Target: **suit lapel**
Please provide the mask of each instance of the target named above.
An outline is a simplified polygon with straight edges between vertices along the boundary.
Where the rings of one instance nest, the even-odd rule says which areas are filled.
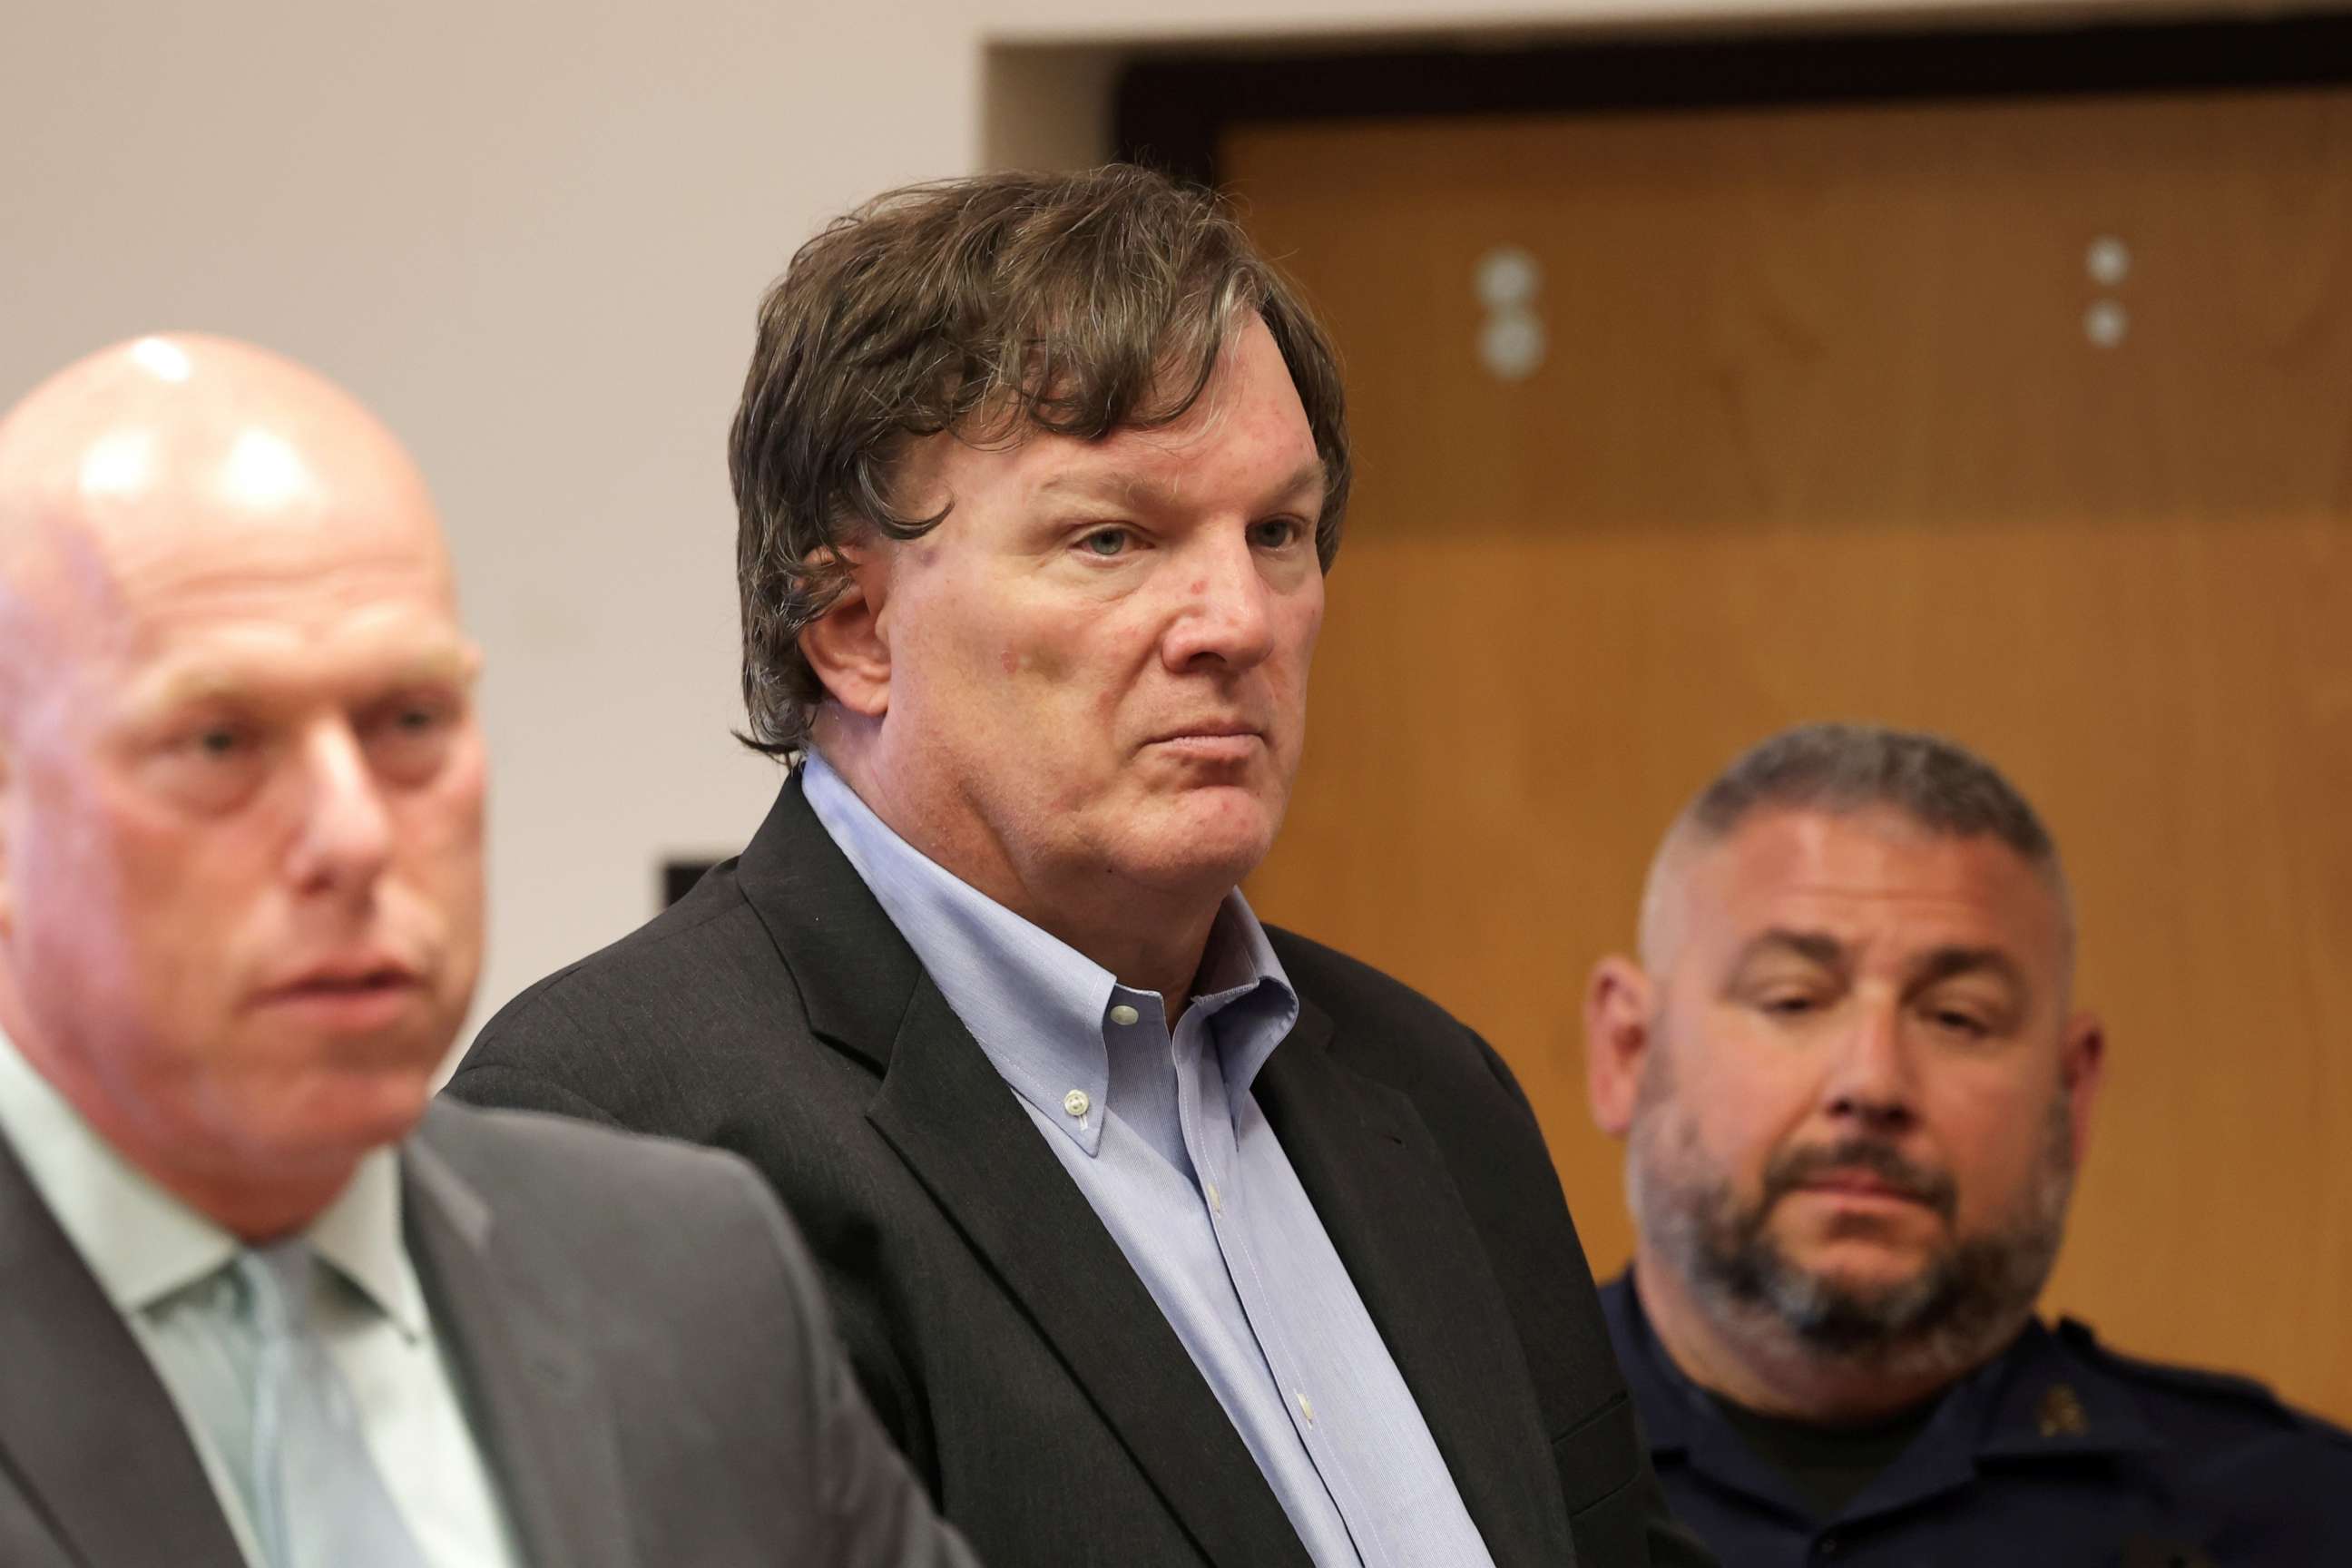
[[[523,1561],[553,1568],[628,1568],[636,1563],[607,1406],[597,1375],[565,1314],[493,1243],[496,1217],[488,1204],[431,1146],[445,1110],[436,1109],[404,1150],[404,1213],[409,1247],[445,1350],[456,1363],[477,1439],[493,1472]]]
[[[1046,1340],[1171,1510],[1212,1563],[1252,1568],[1309,1568],[1305,1549],[1223,1407],[1114,1241],[809,805],[796,772],[740,861],[739,882],[789,967],[813,1031],[884,1074],[868,1117]]]
[[[738,884],[785,963],[813,1032],[884,1071],[891,1060],[892,1044],[922,970],[918,959],[805,800],[801,772],[795,770],[738,863]]]
[[[1417,1111],[1403,1094],[1349,1069],[1332,1054],[1330,1018],[1303,998],[1300,1023],[1263,1068],[1252,1089],[1410,1390],[1497,1568],[1574,1563],[1569,1521],[1514,1324],[1464,1206]]]
[[[79,1561],[96,1565],[167,1562],[193,1568],[243,1568],[244,1559],[176,1408],[142,1349],[48,1210],[4,1140],[0,1140],[0,1463],[15,1472]]]
[[[1209,1561],[1222,1565],[1308,1565],[1304,1548],[1225,1412],[1114,1241],[929,977],[920,974],[890,1051],[883,1089],[867,1114],[1048,1342]]]

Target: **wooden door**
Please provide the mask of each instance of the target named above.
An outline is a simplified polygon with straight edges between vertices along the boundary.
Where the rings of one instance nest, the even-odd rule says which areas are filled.
[[[1221,163],[1259,237],[1307,283],[1347,358],[1361,476],[1317,668],[1309,749],[1289,826],[1251,889],[1265,912],[1399,973],[1476,1026],[1508,1057],[1539,1111],[1597,1268],[1612,1273],[1630,1251],[1616,1146],[1591,1129],[1583,1105],[1579,993],[1591,960],[1629,942],[1646,856],[1678,805],[1740,747],[1790,721],[1856,717],[1946,731],[1991,756],[2039,803],[2067,855],[2084,931],[2079,991],[2110,1023],[2110,1080],[2049,1308],[2081,1314],[2126,1350],[2253,1371],[2295,1399],[2352,1420],[2352,94],[2336,91],[1237,128]]]

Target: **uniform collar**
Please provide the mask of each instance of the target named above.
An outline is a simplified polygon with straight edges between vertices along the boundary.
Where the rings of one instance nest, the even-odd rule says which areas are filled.
[[[2162,1442],[2128,1391],[2082,1353],[2074,1324],[2056,1334],[2035,1319],[2002,1353],[1950,1385],[1920,1436],[1846,1506],[1839,1518],[1852,1520],[1888,1512],[1968,1484],[1981,1460],[2031,1463],[2145,1451]],[[1675,1365],[1647,1321],[1631,1269],[1602,1291],[1602,1303],[1654,1456],[1683,1459],[1695,1470],[1783,1510],[1800,1512],[1785,1482],[1731,1429],[1703,1392]]]
[[[140,1313],[224,1268],[239,1251],[239,1239],[154,1183],[106,1142],[4,1036],[0,1036],[0,1128],[37,1190],[113,1306],[127,1316]],[[318,1251],[413,1341],[425,1333],[427,1322],[423,1295],[401,1240],[401,1200],[397,1152],[387,1146],[366,1154],[341,1194],[307,1226],[306,1235]]]
[[[902,839],[813,751],[803,764],[803,785],[808,804],[998,1072],[1017,1095],[1091,1155],[1098,1151],[1109,1094],[1111,1042],[1143,1037],[1166,1050],[1165,1008],[1160,994],[1126,986],[1111,972],[967,884]],[[1227,1084],[1237,1099],[1298,1018],[1298,1000],[1256,919],[1236,889],[1220,904],[1191,1004],[1213,1023]]]
[[[2013,1461],[2155,1451],[2167,1442],[2126,1384],[2116,1377],[2093,1354],[2089,1331],[2072,1320],[2062,1320],[2055,1331],[2036,1319],[1995,1364],[2001,1374],[1988,1387],[1979,1456]]]
[[[1693,1429],[1706,1414],[1703,1394],[1675,1367],[1654,1335],[1641,1304],[1631,1268],[1601,1289],[1601,1306],[1649,1446],[1654,1455],[1680,1455],[1690,1447]]]

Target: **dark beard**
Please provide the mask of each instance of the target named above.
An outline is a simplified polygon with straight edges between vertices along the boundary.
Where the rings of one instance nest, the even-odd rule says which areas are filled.
[[[1870,1367],[1939,1376],[1956,1375],[1993,1354],[2026,1321],[2056,1258],[2073,1173],[2071,1123],[2063,1094],[2053,1100],[2040,1168],[2018,1209],[1995,1229],[1939,1249],[1911,1279],[1867,1288],[1799,1267],[1770,1235],[1767,1222],[1779,1200],[1826,1169],[1863,1170],[1951,1220],[1957,1199],[1948,1175],[1915,1165],[1888,1145],[1865,1138],[1782,1153],[1767,1165],[1761,1195],[1753,1205],[1741,1206],[1729,1184],[1685,1146],[1662,1172],[1651,1130],[1638,1127],[1628,1169],[1637,1223],[1668,1264],[1683,1276],[1703,1310],[1721,1322],[1778,1329],[1814,1354]],[[1664,1105],[1652,1108],[1654,1120],[1675,1121]]]

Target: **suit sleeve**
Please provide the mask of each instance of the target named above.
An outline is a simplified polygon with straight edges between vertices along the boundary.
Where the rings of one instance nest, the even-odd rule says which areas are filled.
[[[1644,1521],[1648,1560],[1653,1568],[1719,1568],[1717,1560],[1695,1533],[1672,1515],[1663,1487],[1648,1459],[1645,1446],[1635,1484]]]
[[[801,1458],[807,1474],[794,1482],[812,1494],[817,1512],[826,1522],[827,1549],[819,1561],[832,1568],[977,1568],[976,1560],[960,1536],[935,1514],[928,1497],[867,1404],[831,1322],[812,1259],[778,1201],[751,1166],[730,1161],[749,1202],[759,1209],[773,1243],[790,1301],[788,1321],[797,1326],[793,1361],[805,1390],[806,1441]]]
[[[1642,1525],[1645,1560],[1651,1568],[1719,1568],[1718,1562],[1696,1534],[1673,1517],[1663,1486],[1650,1459],[1647,1441],[1641,1433],[1637,1409],[1631,1426],[1635,1473],[1630,1488]],[[1488,1068],[1514,1103],[1540,1145],[1541,1135],[1533,1109],[1505,1060],[1484,1038],[1466,1029]],[[1580,1253],[1576,1265],[1580,1271],[1589,1271]],[[1631,1558],[1631,1541],[1626,1541],[1623,1554]]]
[[[526,1069],[498,1064],[477,1065],[469,1059],[442,1090],[453,1099],[484,1108],[538,1111],[625,1131],[622,1123],[592,1100],[560,1083]]]
[[[453,1099],[488,1109],[533,1110],[626,1130],[624,1121],[563,1079],[539,1069],[534,1064],[566,1059],[555,1051],[535,1048],[552,1033],[578,1051],[599,1038],[602,1031],[582,1026],[558,996],[556,975],[503,1006],[478,1032],[441,1091]]]

